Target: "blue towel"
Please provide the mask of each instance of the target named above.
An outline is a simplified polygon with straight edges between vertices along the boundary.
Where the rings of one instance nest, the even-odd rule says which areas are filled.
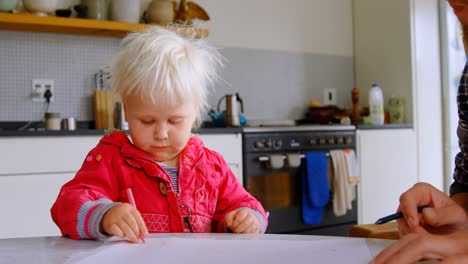
[[[328,160],[325,152],[309,152],[305,154],[305,162],[303,162],[301,167],[302,173],[302,219],[305,224],[318,224],[321,222],[323,215],[323,210],[325,206],[329,201],[330,196],[329,191],[328,177],[327,172]]]

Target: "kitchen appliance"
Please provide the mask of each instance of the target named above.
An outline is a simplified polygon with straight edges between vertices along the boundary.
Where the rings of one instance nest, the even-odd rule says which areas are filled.
[[[325,207],[322,221],[318,224],[307,225],[302,222],[301,205],[302,189],[300,163],[305,161],[303,158],[305,153],[315,151],[327,152],[331,150],[344,149],[355,149],[356,143],[355,127],[338,125],[334,126],[308,125],[310,126],[276,127],[247,127],[243,129],[243,181],[245,189],[259,200],[269,213],[269,225],[266,233],[303,234],[347,236],[348,229],[357,223],[357,203],[355,198],[352,203],[352,210],[348,210],[346,215],[338,217],[334,215],[332,202],[328,203]],[[356,198],[356,188],[353,188],[354,196]]]
[[[247,121],[244,115],[242,114],[243,110],[243,102],[238,93],[234,94],[236,95],[227,94],[220,98],[217,105],[217,113],[212,108],[208,113],[212,119],[216,126],[222,126],[235,127],[247,125]],[[221,112],[220,107],[223,100],[225,98],[226,109]],[[240,105],[240,111],[238,110]]]

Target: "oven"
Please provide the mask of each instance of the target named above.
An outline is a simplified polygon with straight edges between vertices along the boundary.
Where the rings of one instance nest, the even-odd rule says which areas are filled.
[[[250,127],[243,129],[243,181],[245,189],[259,200],[269,214],[269,225],[266,232],[278,234],[301,234],[347,236],[349,228],[357,224],[357,210],[356,187],[352,188],[353,195],[352,210],[348,210],[346,215],[336,217],[333,211],[332,197],[330,193],[330,200],[324,208],[323,218],[319,224],[304,224],[302,220],[301,202],[302,196],[302,182],[300,163],[304,162],[304,153],[317,151],[324,152],[340,149],[355,149],[356,135],[354,126],[295,126],[293,127]]]

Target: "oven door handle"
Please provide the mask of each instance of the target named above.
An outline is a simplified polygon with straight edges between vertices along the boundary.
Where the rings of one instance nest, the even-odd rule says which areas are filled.
[[[262,162],[266,162],[270,160],[270,157],[268,156],[259,156],[258,159],[258,161]],[[300,158],[302,159],[305,158],[305,154],[300,154]],[[285,155],[283,155],[283,159],[285,159],[288,157]],[[330,154],[328,153],[325,155],[328,157],[330,157]]]
[[[265,162],[269,161],[270,159],[270,157],[268,156],[259,156],[258,159],[258,161]],[[301,158],[305,158],[305,154],[300,154],[300,158],[303,159]],[[285,155],[283,155],[283,159],[285,159],[288,157]]]

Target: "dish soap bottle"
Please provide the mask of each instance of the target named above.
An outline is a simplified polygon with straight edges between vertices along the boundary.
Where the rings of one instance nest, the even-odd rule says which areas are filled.
[[[382,91],[378,84],[374,83],[371,88],[369,92],[369,106],[370,118],[373,125],[383,125],[384,123],[384,109],[383,105],[384,103]]]

